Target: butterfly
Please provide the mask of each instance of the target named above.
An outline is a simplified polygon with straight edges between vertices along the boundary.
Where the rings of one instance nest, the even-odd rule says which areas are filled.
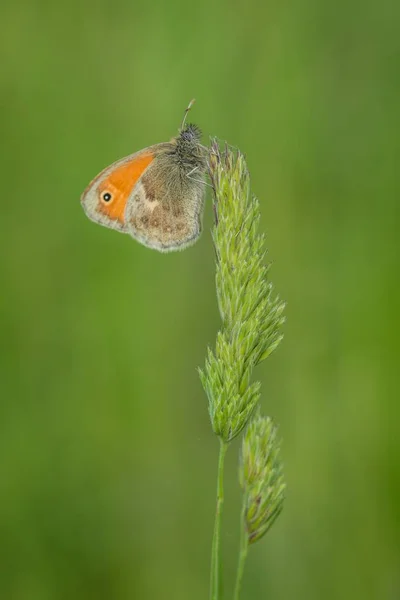
[[[187,114],[193,103],[193,99],[186,110],[178,135],[168,142],[155,144],[119,160],[113,163],[96,176],[82,194],[81,199],[82,206],[89,219],[101,225],[130,235],[145,246],[164,252],[180,250],[194,243],[200,237],[206,185],[204,179],[207,163],[207,149],[201,143],[201,131],[195,124],[185,124]]]

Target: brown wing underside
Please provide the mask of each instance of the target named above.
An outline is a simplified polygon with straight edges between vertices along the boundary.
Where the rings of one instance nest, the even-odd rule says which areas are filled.
[[[194,242],[199,236],[201,232],[201,216],[202,212],[205,186],[201,182],[197,182],[184,175],[174,166],[156,158],[137,183],[129,199],[126,209],[125,218],[128,231],[132,236],[145,245],[163,251],[168,251],[182,248]]]

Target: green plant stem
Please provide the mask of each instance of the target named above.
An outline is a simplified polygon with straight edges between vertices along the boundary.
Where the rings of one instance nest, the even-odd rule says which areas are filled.
[[[248,538],[248,533],[246,527],[245,513],[246,507],[246,498],[244,498],[242,511],[241,514],[241,524],[240,545],[239,556],[236,581],[234,595],[234,600],[239,600],[240,591],[243,575],[245,563],[247,557],[249,545]]]
[[[221,569],[220,542],[221,519],[224,499],[224,489],[223,485],[224,471],[224,462],[225,456],[228,446],[229,445],[220,438],[220,444],[218,468],[217,483],[217,496],[215,522],[212,544],[211,563],[210,590],[210,600],[220,600],[222,592]]]

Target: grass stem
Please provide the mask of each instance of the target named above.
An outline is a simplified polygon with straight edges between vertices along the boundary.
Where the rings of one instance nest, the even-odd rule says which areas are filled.
[[[241,584],[243,577],[245,562],[247,557],[249,544],[248,539],[248,534],[246,526],[245,514],[246,506],[246,502],[244,499],[243,506],[241,515],[240,544],[239,557],[237,571],[236,581],[234,595],[234,600],[239,600]]]
[[[212,544],[211,565],[210,588],[210,600],[221,600],[222,596],[221,558],[220,553],[220,542],[221,520],[224,498],[224,462],[228,444],[220,438],[220,444],[218,468],[217,483],[217,496],[215,520],[214,530]]]

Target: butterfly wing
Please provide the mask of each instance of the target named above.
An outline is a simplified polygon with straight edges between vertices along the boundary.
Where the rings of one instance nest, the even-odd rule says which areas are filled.
[[[155,158],[156,146],[147,148],[117,161],[105,169],[91,182],[82,195],[81,202],[86,215],[92,220],[104,226],[127,233],[128,229],[125,222],[125,211],[128,200],[137,182]]]
[[[194,243],[201,233],[205,188],[202,178],[202,173],[194,174],[193,178],[185,171],[171,160],[167,153],[162,151],[147,168],[138,180],[126,205],[125,222],[128,231],[133,237],[146,246],[165,252],[179,250]]]

